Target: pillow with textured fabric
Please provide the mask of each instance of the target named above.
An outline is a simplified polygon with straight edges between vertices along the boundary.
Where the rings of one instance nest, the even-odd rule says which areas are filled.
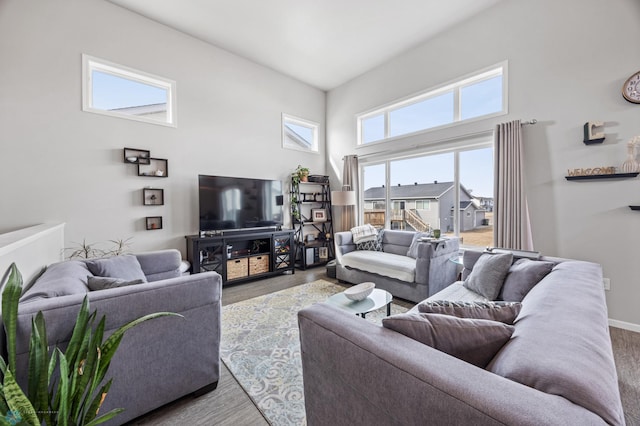
[[[382,319],[383,326],[467,362],[482,368],[486,367],[496,354],[512,336],[515,327],[499,322],[481,319],[459,318],[450,315],[432,314],[400,314]]]
[[[109,277],[91,276],[87,276],[88,285],[89,289],[93,291],[127,286],[137,284],[144,283],[144,281],[140,279],[133,280],[129,281],[122,279]]]
[[[352,233],[352,237],[354,244],[361,243],[367,241],[375,241],[377,237],[378,232],[377,232],[376,228],[369,224],[364,224],[366,225],[357,226],[350,229],[351,233]]]
[[[513,324],[522,307],[521,303],[517,302],[469,302],[440,300],[438,301],[426,301],[419,304],[418,309],[420,313],[430,313],[450,315],[461,318],[466,318],[483,319],[496,321],[511,325]]]
[[[139,279],[143,282],[147,282],[146,276],[145,276],[140,264],[136,257],[132,255],[124,255],[120,256],[115,256],[108,258],[87,260],[86,262],[89,269],[95,276],[117,278],[127,281],[131,281]]]
[[[490,300],[496,300],[504,283],[505,278],[512,263],[513,257],[512,253],[498,254],[490,254],[486,253],[481,255],[463,284],[467,288],[481,295]]]
[[[377,233],[375,241],[373,240],[362,242],[356,244],[356,249],[358,250],[381,251],[383,251],[382,240],[384,230],[382,230]]]
[[[505,279],[504,284],[498,298],[505,301],[521,302],[530,290],[552,270],[555,264],[553,262],[532,260],[524,258],[516,261],[511,266]]]
[[[419,240],[425,236],[423,233],[417,232],[416,232],[413,237],[411,244],[407,252],[407,256],[412,258],[417,259],[418,255],[418,245],[422,242]]]

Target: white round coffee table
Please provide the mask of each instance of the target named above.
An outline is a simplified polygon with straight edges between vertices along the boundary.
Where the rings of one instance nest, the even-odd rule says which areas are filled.
[[[365,318],[366,314],[368,313],[386,306],[386,313],[389,317],[391,310],[391,302],[393,298],[391,294],[385,290],[379,289],[374,289],[368,297],[360,301],[354,301],[347,298],[342,292],[329,297],[326,302],[337,307]]]

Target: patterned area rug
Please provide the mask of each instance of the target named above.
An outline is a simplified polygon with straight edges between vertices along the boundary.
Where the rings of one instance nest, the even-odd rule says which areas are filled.
[[[344,290],[341,286],[322,280],[313,282],[226,306],[222,310],[222,326],[221,357],[227,367],[245,390],[271,425],[306,425],[305,416],[302,375],[297,318],[297,311],[314,303],[324,301],[330,296]],[[367,314],[366,320],[379,323],[386,313],[384,308]],[[407,309],[392,303],[392,314],[405,312]]]

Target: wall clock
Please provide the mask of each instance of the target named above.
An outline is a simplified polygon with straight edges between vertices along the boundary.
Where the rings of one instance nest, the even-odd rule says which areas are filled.
[[[622,88],[622,94],[625,99],[630,102],[635,103],[640,103],[640,70],[627,79],[624,84]]]

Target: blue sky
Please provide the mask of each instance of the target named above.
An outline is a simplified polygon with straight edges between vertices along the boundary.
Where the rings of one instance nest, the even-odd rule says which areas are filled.
[[[167,91],[164,89],[119,77],[106,73],[94,70],[92,74],[93,107],[98,109],[107,110],[118,108],[164,103],[167,101]]]

